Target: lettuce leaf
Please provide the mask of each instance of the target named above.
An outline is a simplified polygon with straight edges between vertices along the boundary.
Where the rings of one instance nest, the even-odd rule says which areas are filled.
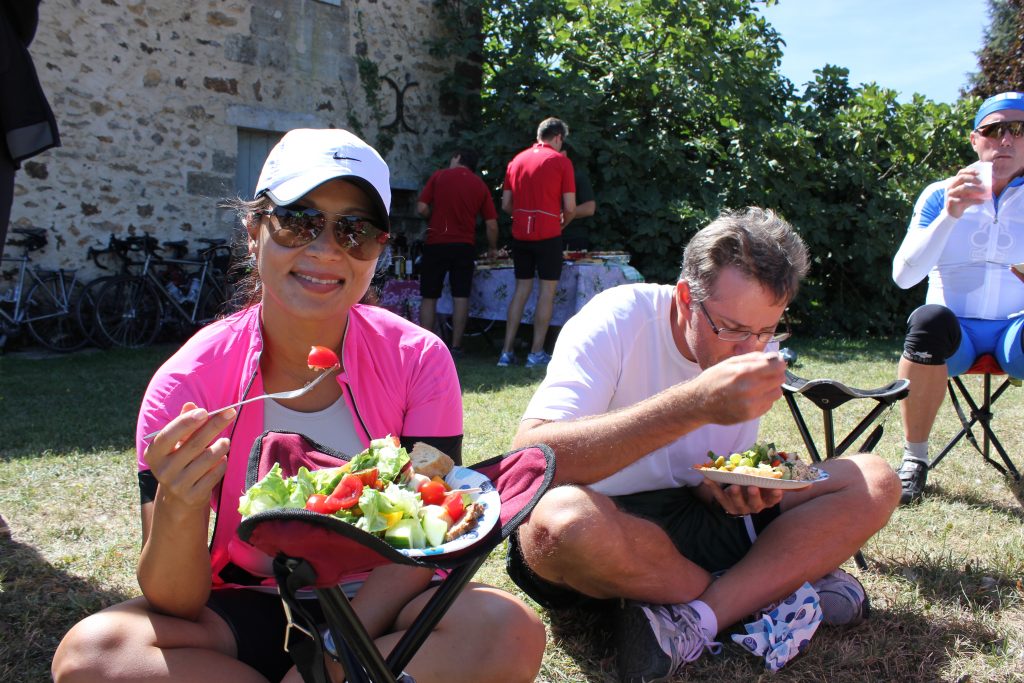
[[[288,505],[291,494],[290,485],[282,478],[280,465],[276,462],[269,472],[243,495],[239,502],[239,513],[244,517],[250,516],[269,509],[284,507],[293,507]]]

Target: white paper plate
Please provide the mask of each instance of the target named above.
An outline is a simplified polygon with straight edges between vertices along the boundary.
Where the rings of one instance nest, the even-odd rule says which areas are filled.
[[[473,544],[488,534],[499,520],[500,506],[500,496],[490,480],[478,471],[468,468],[456,466],[445,478],[447,484],[454,491],[459,489],[476,488],[482,489],[479,493],[471,494],[472,501],[484,505],[484,512],[473,529],[456,539],[438,546],[414,549],[402,549],[398,551],[409,557],[421,557],[438,555],[463,549]]]
[[[783,489],[792,490],[801,489],[829,478],[828,473],[817,468],[811,468],[818,477],[811,480],[786,480],[711,469],[703,469],[697,466],[693,467],[708,479],[719,483],[752,486],[769,489]]]

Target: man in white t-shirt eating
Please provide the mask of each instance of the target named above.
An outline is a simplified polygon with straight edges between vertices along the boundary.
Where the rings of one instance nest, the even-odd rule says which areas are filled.
[[[545,379],[525,411],[514,444],[547,443],[556,452],[556,482],[513,538],[507,569],[518,585],[545,608],[579,606],[593,600],[625,599],[616,618],[619,674],[622,681],[661,681],[708,649],[716,652],[715,634],[810,581],[819,592],[825,624],[855,624],[867,614],[866,597],[857,579],[836,568],[887,522],[900,497],[900,482],[886,462],[870,454],[851,455],[822,464],[830,478],[795,491],[743,486],[720,487],[691,468],[708,460],[708,451],[724,455],[749,449],[756,440],[760,418],[780,396],[786,365],[775,350],[790,334],[779,325],[808,267],[807,247],[789,225],[770,211],[752,209],[725,213],[694,236],[685,250],[681,275],[676,285],[623,285],[599,294],[562,328]]]

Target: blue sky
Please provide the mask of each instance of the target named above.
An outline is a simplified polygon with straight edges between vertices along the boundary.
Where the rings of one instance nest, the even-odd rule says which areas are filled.
[[[988,24],[988,3],[984,0],[782,0],[774,6],[761,11],[785,41],[781,72],[801,90],[804,83],[813,79],[813,70],[827,63],[848,68],[851,86],[871,82],[898,91],[900,101],[908,101],[915,91],[939,102],[954,102],[967,79],[966,74],[977,70],[976,52],[981,46],[984,30]]]

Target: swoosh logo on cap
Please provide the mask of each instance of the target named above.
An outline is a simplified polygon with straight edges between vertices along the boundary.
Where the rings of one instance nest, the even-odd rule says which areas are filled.
[[[346,160],[361,161],[360,159],[346,156],[341,156],[339,152],[335,152],[332,159],[339,160]]]

